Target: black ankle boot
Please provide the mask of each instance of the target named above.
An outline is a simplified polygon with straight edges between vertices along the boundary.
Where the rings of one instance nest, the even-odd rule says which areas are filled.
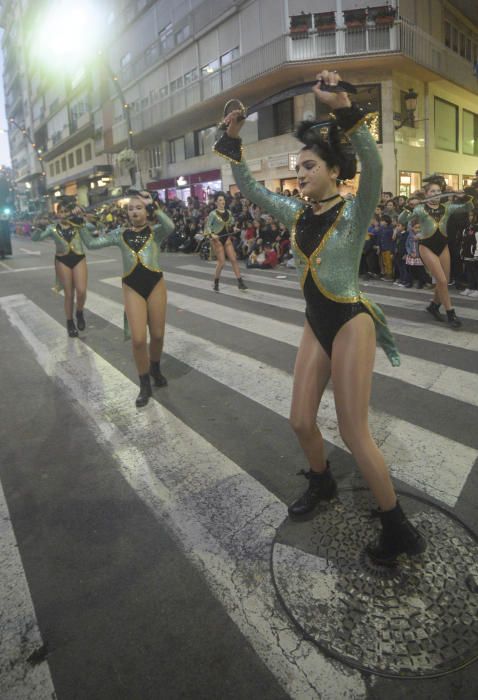
[[[219,279],[217,278],[214,280],[213,291],[218,292],[219,292]]]
[[[396,558],[401,554],[416,555],[424,552],[427,545],[425,540],[415,527],[409,522],[402,510],[398,500],[396,505],[391,511],[379,511],[382,528],[378,543],[374,545],[370,544],[366,546],[366,551],[371,560],[375,563],[385,565],[393,564]]]
[[[149,374],[139,375],[140,385],[140,391],[135,403],[137,407],[142,407],[147,404],[149,399],[152,395],[152,390],[151,385],[150,378]]]
[[[77,326],[78,330],[82,331],[85,330],[86,325],[82,309],[81,311],[77,310],[76,313]]]
[[[444,322],[444,317],[440,314],[439,310],[440,304],[438,304],[433,301],[426,307],[426,309],[437,321]]]
[[[74,337],[78,337],[78,332],[75,325],[74,321],[72,319],[68,320],[67,320],[66,324],[67,326],[67,330],[69,337],[74,338]]]
[[[450,327],[454,329],[460,328],[462,324],[460,320],[457,318],[456,313],[454,309],[451,309],[446,311],[447,316],[447,320]]]
[[[241,276],[237,281],[238,281],[238,288],[243,291],[248,289]]]
[[[320,501],[329,501],[337,494],[337,485],[331,473],[329,462],[327,461],[327,467],[324,473],[318,473],[311,470],[308,472],[302,471],[298,474],[303,474],[309,482],[308,490],[288,507],[288,512],[291,517],[300,517],[309,514],[316,508]]]
[[[150,366],[150,374],[152,378],[153,376],[154,382],[156,387],[163,387],[168,385],[167,379],[162,374],[160,370],[160,362],[151,361]]]

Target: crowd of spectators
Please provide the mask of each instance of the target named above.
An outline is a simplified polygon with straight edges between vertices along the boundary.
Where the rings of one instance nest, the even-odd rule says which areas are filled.
[[[237,258],[246,261],[246,267],[273,268],[282,263],[292,265],[292,257],[290,253],[290,235],[285,226],[243,197],[239,191],[233,195],[226,194],[226,206],[231,212],[234,218],[234,224],[230,232]],[[203,258],[209,258],[211,254],[209,241],[203,233],[208,215],[214,208],[213,196],[210,196],[205,204],[190,196],[185,203],[178,199],[169,200],[165,206],[168,214],[175,223],[175,230],[163,244],[164,249],[171,252],[180,251],[186,253],[198,252]]]
[[[405,207],[412,211],[425,197],[424,191],[420,190],[411,194],[409,198],[401,196],[396,197],[390,192],[383,192],[368,230],[360,267],[360,275],[365,279],[380,279],[409,289],[415,286],[419,289],[432,286],[433,281],[428,274],[419,254],[420,224],[412,216],[407,225],[400,224],[398,218]],[[461,291],[463,295],[478,298],[478,178],[467,192],[474,196],[474,210],[466,213],[454,213],[449,218],[447,232],[451,261],[450,285]],[[454,196],[450,198],[453,202],[458,198]]]

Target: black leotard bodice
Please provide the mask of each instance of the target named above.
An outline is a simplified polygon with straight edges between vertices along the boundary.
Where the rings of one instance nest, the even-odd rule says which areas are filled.
[[[131,229],[125,229],[123,236],[125,241],[129,247],[137,253],[138,253],[145,244],[151,235],[151,231],[149,226],[147,226],[139,231],[135,231]]]

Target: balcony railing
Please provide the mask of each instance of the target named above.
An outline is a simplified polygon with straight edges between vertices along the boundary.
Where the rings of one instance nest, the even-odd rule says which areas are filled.
[[[478,82],[473,74],[472,65],[416,26],[402,20],[389,27],[365,26],[361,29],[342,28],[335,31],[309,35],[301,40],[293,40],[288,36],[280,36],[210,75],[207,75],[145,108],[131,117],[134,132],[141,132],[233,87],[255,79],[282,66],[337,57],[348,57],[387,54],[401,54],[470,91],[478,94]],[[122,121],[113,126],[113,143],[119,143],[126,140],[126,127]]]

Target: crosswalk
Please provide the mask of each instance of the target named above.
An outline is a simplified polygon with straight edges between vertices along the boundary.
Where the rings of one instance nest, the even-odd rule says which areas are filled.
[[[84,343],[67,339],[63,326],[42,308],[42,301],[20,294],[0,297],[0,309],[31,350],[45,373],[73,398],[99,444],[107,446],[124,478],[162,524],[171,530],[187,556],[255,651],[292,699],[366,698],[368,685],[360,674],[331,661],[301,637],[277,603],[269,574],[269,559],[273,536],[287,514],[285,501],[262,483],[254,468],[247,469],[192,427],[188,414],[179,416],[161,404],[161,394],[141,412],[133,406],[138,387],[116,366],[92,347],[88,334]],[[391,327],[399,340],[413,338],[421,347],[415,355],[402,353],[402,367],[391,368],[381,350],[377,351],[374,383],[389,398],[386,407],[371,406],[370,427],[396,479],[453,510],[462,495],[478,459],[478,432],[462,428],[478,418],[478,333],[473,325],[478,319],[478,306],[463,301],[456,311],[471,326],[458,333],[416,316],[423,302],[377,285],[366,290],[370,297],[385,307]],[[286,431],[292,384],[291,370],[293,357],[300,339],[304,305],[295,278],[281,279],[276,274],[252,273],[247,294],[238,291],[229,272],[225,271],[220,294],[211,292],[211,264],[197,265],[186,262],[165,273],[169,306],[164,366],[170,357],[195,373],[210,393],[220,386],[230,402],[243,401],[256,416],[268,412]],[[88,294],[88,309],[110,327],[122,329],[123,319],[119,277],[103,277]],[[347,452],[338,432],[332,391],[326,390],[318,418],[325,439],[338,455]],[[423,417],[414,408],[409,419],[404,413],[408,395],[411,401],[423,400]],[[222,435],[225,441],[237,440],[232,425],[230,433]],[[239,332],[245,340],[234,347],[231,341]],[[456,357],[466,350],[467,369]],[[169,401],[174,402],[174,378],[169,387]],[[257,357],[253,347],[265,348]],[[51,680],[46,672],[45,688]]]

